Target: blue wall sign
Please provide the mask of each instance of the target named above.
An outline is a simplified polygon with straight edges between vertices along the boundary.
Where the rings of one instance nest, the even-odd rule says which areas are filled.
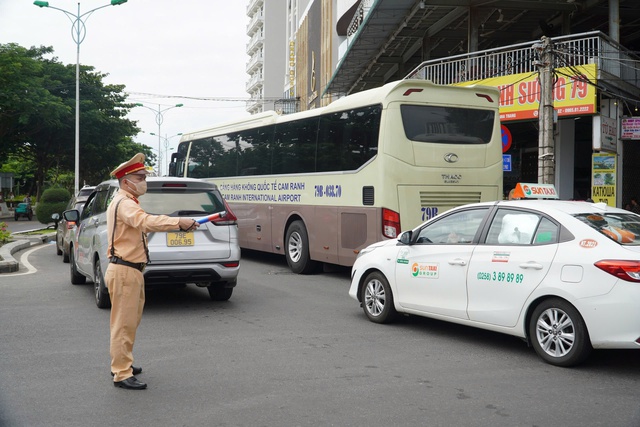
[[[512,161],[512,157],[511,155],[503,154],[503,172],[511,172],[512,170],[512,164],[511,159]]]

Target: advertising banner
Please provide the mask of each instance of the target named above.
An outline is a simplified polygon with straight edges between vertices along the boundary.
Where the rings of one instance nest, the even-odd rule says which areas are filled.
[[[594,153],[592,156],[592,198],[594,202],[603,202],[612,207],[616,207],[616,155],[612,153]]]
[[[621,139],[626,140],[640,140],[640,117],[631,117],[629,118],[623,118],[621,122]]]
[[[560,68],[555,70],[556,78],[554,85],[554,107],[557,117],[595,114],[596,110],[596,64],[589,64],[580,66]],[[461,86],[466,86],[474,84],[496,86],[501,90],[500,109],[500,121],[532,119],[537,119],[538,115],[540,95],[540,86],[537,73],[520,73],[516,74],[454,84]]]

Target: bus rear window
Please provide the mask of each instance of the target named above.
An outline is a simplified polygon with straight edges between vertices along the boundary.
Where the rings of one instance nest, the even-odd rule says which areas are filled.
[[[493,128],[495,121],[495,111],[477,109],[419,105],[401,105],[401,113],[404,131],[407,138],[413,141],[431,143],[458,144],[486,144],[490,142],[493,132]]]

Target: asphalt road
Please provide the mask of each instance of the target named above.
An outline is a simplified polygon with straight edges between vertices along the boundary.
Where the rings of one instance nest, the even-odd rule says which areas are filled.
[[[517,338],[410,316],[393,325],[376,325],[367,320],[356,302],[348,298],[349,270],[336,268],[319,275],[300,276],[290,273],[283,258],[244,252],[238,286],[229,302],[210,302],[206,290],[193,287],[168,291],[149,291],[134,351],[136,362],[145,371],[138,377],[150,385],[144,392],[114,388],[109,373],[108,336],[109,311],[95,307],[91,285],[70,285],[68,270],[51,243],[17,253],[23,264],[18,274],[0,274],[0,426],[391,426],[640,426],[640,383],[639,352],[598,351],[580,368],[564,369],[545,364]]]

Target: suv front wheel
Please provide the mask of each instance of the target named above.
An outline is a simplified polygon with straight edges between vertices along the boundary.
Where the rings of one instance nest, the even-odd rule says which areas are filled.
[[[86,277],[78,272],[76,266],[74,253],[74,249],[70,245],[69,252],[70,274],[71,283],[75,285],[82,284],[86,283]]]
[[[97,257],[94,263],[94,285],[95,301],[98,308],[110,308],[111,306],[110,297],[106,288],[104,278],[101,267],[100,261]]]

